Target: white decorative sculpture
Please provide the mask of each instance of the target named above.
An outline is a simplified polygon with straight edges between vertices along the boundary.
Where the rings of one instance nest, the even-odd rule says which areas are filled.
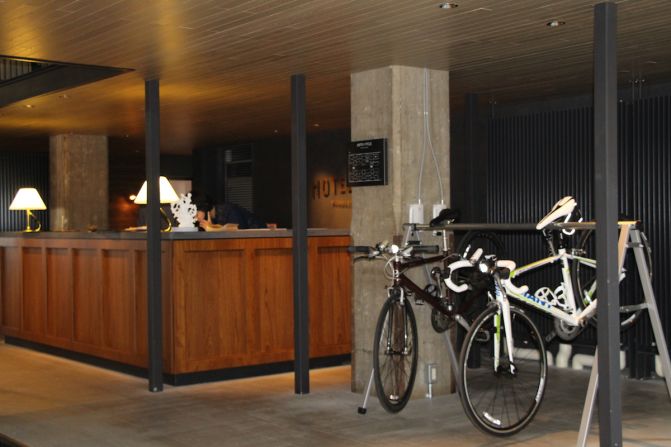
[[[171,231],[197,231],[198,229],[194,225],[197,219],[196,220],[197,209],[195,204],[191,203],[191,192],[186,195],[180,194],[180,200],[171,204],[171,212],[179,224],[177,227],[173,227]]]

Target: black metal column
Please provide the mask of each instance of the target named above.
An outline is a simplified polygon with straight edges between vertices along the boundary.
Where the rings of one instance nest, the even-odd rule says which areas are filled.
[[[304,75],[292,75],[291,82],[292,132],[291,136],[292,196],[293,269],[294,305],[295,376],[295,394],[309,394],[309,330],[307,260],[307,179],[306,142],[306,92]]]
[[[160,166],[160,147],[159,80],[154,80],[145,81],[145,131],[146,153],[147,205],[147,291],[148,311],[148,367],[149,391],[158,392],[163,390],[162,337],[161,274],[161,236],[159,180]]]
[[[467,182],[469,202],[468,216],[464,216],[462,221],[469,222],[487,222],[487,209],[483,204],[487,202],[487,170],[482,167],[487,165],[488,155],[485,136],[487,131],[480,114],[479,98],[477,94],[470,93],[466,95],[465,102],[464,122],[465,144],[463,150],[468,150],[468,172]]]
[[[620,335],[619,320],[618,228],[617,223],[618,217],[617,108],[617,6],[611,2],[596,4],[594,11],[594,107],[595,198],[597,281],[599,288],[599,296],[597,308],[598,322],[598,362],[599,376],[598,387],[600,446],[622,446],[621,403],[619,356]]]

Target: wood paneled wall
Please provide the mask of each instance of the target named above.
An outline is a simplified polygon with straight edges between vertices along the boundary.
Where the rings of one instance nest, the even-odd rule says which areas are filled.
[[[181,373],[292,360],[294,353],[293,325],[292,242],[290,238],[262,238],[258,239],[230,239],[175,241],[173,249],[173,272],[181,272],[173,277],[173,302],[175,318],[175,373]],[[350,242],[349,237],[310,237],[309,245],[310,355],[316,358],[351,353],[350,261],[346,249]]]
[[[8,237],[0,239],[0,290],[2,334],[141,367],[146,366],[146,309],[145,242],[141,240],[134,241],[81,239],[52,239]],[[170,282],[164,280],[165,295],[164,336],[166,345],[171,343],[171,308],[169,304]],[[170,258],[170,244],[164,242],[164,257]],[[166,368],[171,368],[170,355],[165,355]],[[169,279],[169,271],[164,272]]]
[[[164,359],[166,373],[178,374],[293,360],[293,302],[291,238],[244,238],[238,239],[181,240],[163,242]],[[14,337],[145,368],[147,354],[146,257],[144,240],[62,239],[14,237],[0,237],[0,318],[3,334]],[[309,238],[310,354],[314,358],[351,353],[350,261],[345,248],[351,243],[348,236]]]

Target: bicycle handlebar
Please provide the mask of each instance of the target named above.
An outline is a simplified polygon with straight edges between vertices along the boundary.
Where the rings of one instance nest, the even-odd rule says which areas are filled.
[[[363,246],[349,246],[347,249],[350,254],[359,253],[364,253],[368,258],[372,259],[377,257],[384,252],[392,255],[399,255],[402,257],[411,257],[413,253],[437,254],[440,250],[439,246],[435,245],[411,245],[401,248],[395,245],[388,245],[386,241],[378,243],[375,247]]]
[[[464,268],[473,268],[477,266],[482,273],[501,273],[501,270],[507,270],[506,276],[511,272],[515,270],[516,265],[514,261],[508,260],[497,260],[492,263],[492,258],[487,258],[481,259],[481,251],[479,248],[475,255],[468,259],[461,259],[450,264],[448,267],[450,274],[445,280],[446,285],[453,291],[457,293],[463,293],[469,289],[469,283],[456,284],[452,279],[454,273],[458,270]],[[511,286],[511,290],[523,294],[528,290],[528,286],[515,287],[506,277],[505,284]]]

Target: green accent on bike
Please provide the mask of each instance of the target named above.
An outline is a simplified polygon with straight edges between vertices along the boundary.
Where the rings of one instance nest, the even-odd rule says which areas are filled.
[[[495,318],[496,333],[497,341],[500,340],[501,325],[501,318],[500,314],[496,314],[494,318]]]
[[[586,305],[590,305],[593,300],[592,298],[594,294],[595,290],[596,289],[593,289],[589,291],[584,291],[583,303]]]

